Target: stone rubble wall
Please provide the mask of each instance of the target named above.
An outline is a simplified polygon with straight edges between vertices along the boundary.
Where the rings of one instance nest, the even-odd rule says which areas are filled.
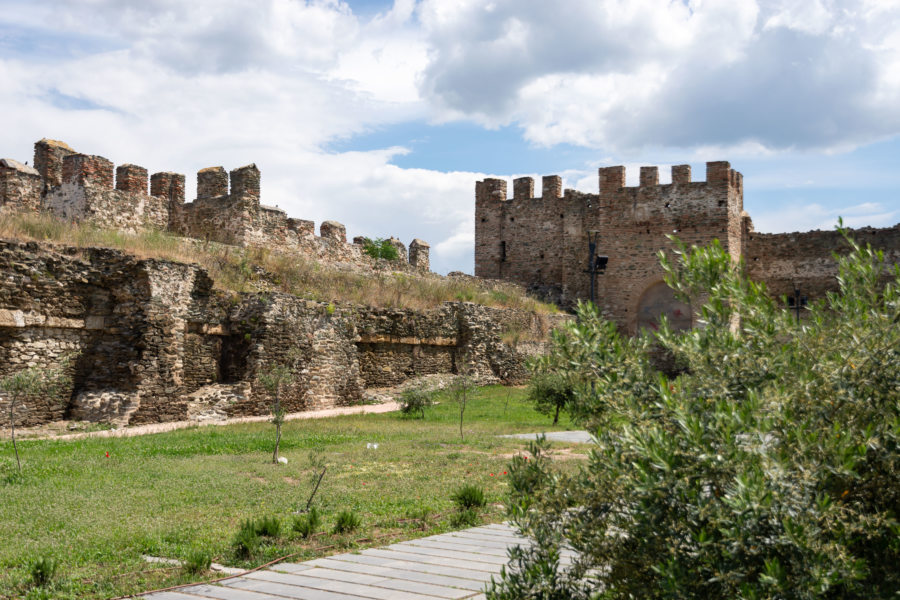
[[[88,223],[132,233],[147,229],[166,230],[182,236],[232,245],[261,247],[281,252],[303,255],[323,262],[368,269],[378,266],[374,260],[364,254],[361,245],[347,243],[344,225],[331,221],[322,222],[320,236],[315,235],[313,222],[288,218],[283,210],[260,203],[260,170],[252,164],[226,172],[223,167],[209,167],[197,173],[197,197],[193,202],[185,203],[185,175],[168,172],[155,173],[150,176],[145,168],[131,164],[115,165],[103,157],[78,153],[63,142],[44,139],[35,144],[34,169],[11,159],[0,159],[0,212],[45,210],[65,220]],[[407,259],[404,246],[401,260],[391,261],[391,269],[413,273],[429,271],[429,245],[414,239],[415,250]]]
[[[360,403],[367,388],[393,385],[426,375],[472,372],[481,383],[519,383],[524,379],[527,354],[541,351],[548,330],[569,317],[536,315],[513,309],[493,309],[469,303],[449,303],[427,311],[382,309],[308,301],[285,294],[232,294],[213,289],[212,282],[202,267],[154,259],[139,259],[115,250],[74,248],[0,241],[0,378],[27,366],[54,367],[67,355],[78,353],[71,366],[72,384],[55,398],[29,398],[26,410],[17,412],[17,426],[36,425],[66,417],[122,425],[267,413],[272,400],[256,381],[259,374],[277,363],[289,364],[296,380],[285,392],[282,402],[290,412]],[[526,331],[528,341],[515,348],[501,340],[504,330]],[[0,397],[0,426],[8,425],[5,398]]]

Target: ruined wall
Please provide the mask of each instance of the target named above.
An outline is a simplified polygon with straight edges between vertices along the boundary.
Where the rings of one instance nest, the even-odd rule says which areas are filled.
[[[539,317],[523,311],[491,309],[468,303],[450,303],[429,311],[377,309],[309,301],[285,294],[230,294],[214,290],[206,272],[198,266],[153,259],[140,259],[110,249],[81,249],[0,241],[0,377],[29,366],[55,367],[68,355],[78,354],[71,366],[72,384],[55,398],[30,398],[16,419],[19,425],[33,425],[63,418],[130,424],[266,413],[271,400],[256,382],[259,373],[278,363],[289,363],[297,379],[282,398],[287,411],[308,410],[361,402],[366,388],[390,386],[420,375],[458,372],[463,360],[482,383],[522,381],[525,355],[542,350],[541,342],[510,345],[501,340],[505,330],[529,331],[528,339],[544,340],[549,327],[562,317]],[[0,397],[0,426],[7,424],[6,398]]]
[[[68,154],[62,159],[61,185],[51,187],[45,192],[41,207],[67,220],[89,222],[99,226],[133,232],[144,229],[166,229],[169,219],[169,202],[164,197],[150,196],[147,192],[147,170],[135,165],[121,165],[117,171],[118,179],[114,188],[113,163],[102,157],[80,154]]]
[[[315,235],[313,221],[289,218],[282,209],[261,204],[260,171],[254,164],[234,169],[229,173],[221,166],[203,169],[197,173],[197,199],[185,204],[185,176],[177,173],[159,172],[149,177],[146,168],[131,164],[115,165],[104,157],[80,154],[61,141],[42,139],[34,145],[34,169],[9,158],[0,161],[0,211],[44,210],[68,221],[86,222],[131,233],[149,229],[168,230],[182,236],[232,245],[261,247],[277,251],[302,255],[322,261],[371,268],[378,265],[365,255],[358,244],[348,244],[343,225],[330,221],[322,223],[321,237]],[[407,261],[405,246],[402,251],[403,258],[389,265],[393,270],[428,271],[428,244],[416,239],[417,247]]]
[[[672,184],[660,185],[657,167],[642,167],[639,187],[625,187],[625,167],[612,167],[599,169],[599,194],[590,194],[562,189],[559,176],[543,177],[541,197],[535,197],[532,178],[515,179],[513,198],[506,199],[506,181],[490,179],[476,183],[476,276],[511,280],[541,291],[563,304],[571,305],[576,298],[589,299],[588,249],[590,232],[596,232],[597,254],[611,257],[605,273],[597,277],[595,294],[600,308],[626,331],[635,332],[641,296],[663,277],[656,256],[657,250],[672,247],[665,235],[674,234],[689,244],[706,244],[717,238],[736,259],[741,256],[742,177],[725,162],[707,163],[707,181],[691,182],[690,167],[685,165],[673,167]]]
[[[799,287],[801,294],[811,302],[822,299],[828,292],[838,290],[837,264],[831,253],[848,254],[850,247],[838,231],[819,231],[772,234],[754,232],[751,225],[745,228],[745,262],[748,275],[752,279],[765,282],[771,294],[779,297],[783,295],[793,296],[795,284]],[[862,245],[869,244],[874,248],[884,250],[886,262],[890,264],[900,264],[900,224],[890,228],[862,228],[849,230],[850,236]]]
[[[0,159],[0,212],[36,211],[40,209],[43,184],[40,173],[33,168],[11,159]]]

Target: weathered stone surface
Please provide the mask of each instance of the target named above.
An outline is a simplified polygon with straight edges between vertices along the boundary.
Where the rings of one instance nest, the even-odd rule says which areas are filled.
[[[347,243],[344,226],[330,220],[322,224],[323,235],[316,237],[314,222],[290,217],[281,209],[261,204],[261,174],[255,163],[234,169],[229,173],[221,166],[205,168],[197,172],[197,199],[185,204],[185,175],[169,172],[154,173],[150,180],[149,194],[146,169],[126,163],[115,169],[115,189],[112,162],[102,157],[78,153],[62,142],[44,139],[35,144],[34,169],[12,159],[0,160],[0,212],[45,210],[68,221],[87,222],[132,233],[146,229],[167,230],[186,237],[232,245],[259,247],[364,269],[376,267],[375,261],[363,253],[359,245]],[[413,271],[428,269],[427,250],[409,265],[403,243],[394,240],[404,260],[391,263],[390,269]]]
[[[109,249],[80,249],[0,241],[0,376],[28,366],[54,367],[73,352],[79,355],[71,365],[72,385],[57,397],[28,399],[16,422],[20,425],[35,425],[69,416],[80,420],[113,422],[118,425],[193,419],[198,420],[267,413],[271,400],[256,382],[257,373],[274,364],[288,361],[297,379],[282,398],[289,412],[359,403],[367,389],[397,385],[417,377],[457,373],[466,365],[481,383],[522,381],[524,356],[543,350],[540,342],[508,344],[501,339],[505,331],[517,331],[530,340],[544,340],[549,329],[567,317],[543,316],[512,309],[492,309],[469,303],[447,303],[435,310],[397,310],[314,302],[283,294],[245,294],[235,298],[213,289],[211,280],[200,266],[135,257]],[[0,426],[9,419],[0,398]]]

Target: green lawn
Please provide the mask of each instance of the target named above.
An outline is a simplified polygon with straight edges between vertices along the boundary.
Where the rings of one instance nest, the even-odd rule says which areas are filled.
[[[0,598],[39,597],[103,598],[212,577],[208,573],[190,577],[179,569],[147,564],[140,554],[185,559],[197,546],[209,551],[215,562],[248,568],[290,553],[303,552],[296,560],[449,530],[453,513],[450,493],[466,482],[485,487],[489,505],[481,517],[485,521],[501,521],[508,457],[526,447],[524,441],[496,438],[497,434],[573,428],[565,417],[557,428],[526,403],[524,390],[494,386],[480,389],[465,411],[465,442],[459,439],[457,406],[445,396],[421,421],[393,413],[286,422],[280,452],[289,460],[288,466],[270,464],[275,428],[267,423],[198,428],[138,437],[71,440],[19,441],[23,464],[23,476],[16,476],[12,445],[5,439],[0,446]],[[230,543],[243,520],[272,515],[282,518],[283,535],[265,545],[249,560],[237,558]],[[328,467],[314,504],[324,513],[324,534],[304,541],[290,531],[291,513],[305,505],[309,494],[314,460]],[[41,555],[53,556],[60,563],[55,583],[45,589],[30,589],[29,563]],[[346,508],[356,511],[363,520],[359,531],[338,536],[330,533],[335,515]],[[586,453],[586,447],[574,445],[575,452]],[[367,449],[367,443],[378,443],[378,449]],[[579,461],[564,462],[572,469]]]

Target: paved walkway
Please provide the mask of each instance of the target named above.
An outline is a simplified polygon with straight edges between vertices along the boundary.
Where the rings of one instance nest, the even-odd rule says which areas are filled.
[[[507,525],[491,524],[466,530],[432,536],[353,553],[341,554],[300,563],[282,563],[215,584],[193,585],[173,591],[155,593],[142,597],[150,600],[282,600],[286,598],[305,600],[395,600],[484,599],[485,586],[507,561],[507,547],[527,541]],[[568,562],[572,555],[564,551],[563,562]]]
[[[557,432],[547,432],[542,434],[536,433],[530,433],[503,435],[498,437],[533,440],[537,439],[539,435],[545,435],[548,441],[557,441],[573,443],[592,443],[593,439],[590,433],[586,431],[561,431]]]

